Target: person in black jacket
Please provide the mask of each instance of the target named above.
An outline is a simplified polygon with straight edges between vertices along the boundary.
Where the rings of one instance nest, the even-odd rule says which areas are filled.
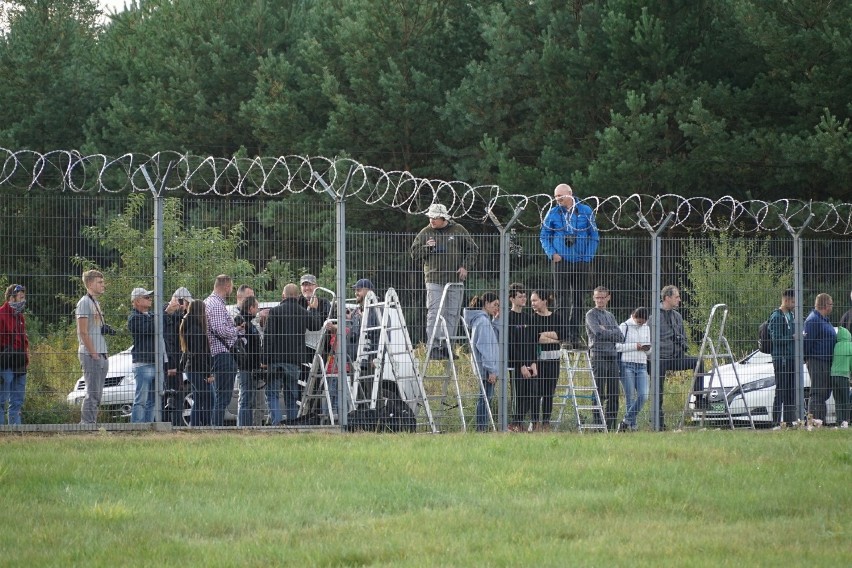
[[[214,379],[212,371],[213,363],[207,335],[207,328],[206,305],[202,300],[194,300],[189,303],[186,315],[180,325],[180,342],[182,353],[179,372],[184,372],[188,375],[192,390],[194,401],[190,415],[190,426],[207,426],[211,425],[213,398],[212,384]]]
[[[165,399],[163,420],[169,422],[175,426],[183,426],[183,403],[186,393],[184,386],[183,373],[179,371],[181,350],[179,335],[180,325],[189,304],[193,299],[187,288],[179,287],[173,294],[168,304],[164,307],[163,320],[163,334],[167,359],[165,363]]]
[[[306,363],[305,332],[318,330],[322,327],[325,317],[318,309],[318,299],[314,295],[306,309],[298,305],[299,289],[293,282],[286,285],[282,294],[282,302],[270,310],[266,325],[262,353],[262,364],[269,368],[269,379],[266,386],[266,395],[271,425],[278,425],[282,418],[278,392],[283,388],[286,416],[288,420],[296,419],[298,412],[297,404],[299,389],[298,381],[301,373],[301,366]]]
[[[258,393],[256,372],[260,370],[262,350],[261,336],[253,321],[259,310],[259,305],[255,296],[246,296],[238,306],[238,312],[234,319],[235,325],[245,324],[245,332],[244,339],[247,354],[238,361],[239,371],[239,392],[237,426],[254,426],[254,418],[255,412],[258,407],[257,398]]]

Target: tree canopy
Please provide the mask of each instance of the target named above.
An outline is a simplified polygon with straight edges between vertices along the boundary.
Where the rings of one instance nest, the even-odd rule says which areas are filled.
[[[3,3],[5,20],[0,38],[0,148],[39,150],[71,149],[108,154],[170,150],[218,156],[295,154],[345,156],[389,170],[407,170],[418,176],[497,185],[517,193],[548,193],[557,182],[570,181],[581,195],[673,194],[766,199],[847,199],[852,171],[852,3],[827,0],[670,0],[652,3],[636,0],[480,0],[250,0],[138,0],[116,15],[103,19],[94,0],[19,0]]]

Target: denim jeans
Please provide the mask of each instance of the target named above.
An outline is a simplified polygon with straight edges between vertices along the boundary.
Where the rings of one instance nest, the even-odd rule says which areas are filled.
[[[13,371],[12,369],[3,369],[0,373],[0,424],[6,424],[7,405],[8,403],[8,425],[19,425],[22,423],[21,416],[21,412],[24,401],[26,378],[26,371],[20,372]]]
[[[284,401],[287,420],[292,420],[296,418],[298,413],[297,401],[299,396],[299,387],[298,382],[301,372],[300,365],[293,363],[277,363],[270,366],[269,381],[266,386],[266,396],[271,425],[278,425],[282,419],[282,415],[279,398],[282,387],[284,392]]]
[[[621,380],[625,395],[626,405],[624,420],[630,427],[635,429],[637,426],[637,416],[644,404],[648,400],[649,392],[649,379],[646,363],[625,362],[621,362]]]
[[[480,391],[480,394],[476,409],[476,427],[477,431],[484,432],[488,430],[490,425],[488,411],[488,406],[493,395],[494,388],[494,384],[487,381],[482,381],[485,388],[485,395],[484,397]]]
[[[225,410],[228,406],[233,396],[233,389],[236,376],[238,369],[233,356],[229,353],[221,353],[213,356],[213,368],[214,382],[213,386],[214,396],[213,407],[211,419],[211,425],[216,426],[220,426],[224,425]]]
[[[135,381],[135,394],[131,414],[131,423],[144,423],[153,421],[153,413],[156,395],[156,376],[154,364],[146,364],[132,367]]]
[[[254,426],[254,413],[257,407],[257,394],[256,383],[252,372],[239,370],[239,389],[238,408],[237,425],[241,427]]]
[[[213,388],[211,384],[207,383],[207,373],[203,372],[190,372],[188,375],[191,386],[193,398],[193,404],[190,413],[190,426],[207,426],[211,425],[211,416],[214,397]]]

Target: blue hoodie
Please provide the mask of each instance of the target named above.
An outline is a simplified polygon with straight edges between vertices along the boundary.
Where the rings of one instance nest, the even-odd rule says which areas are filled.
[[[554,253],[559,254],[564,261],[572,263],[583,262],[587,263],[591,262],[596,252],[599,242],[599,235],[591,207],[577,201],[575,205],[570,211],[559,205],[552,207],[545,217],[540,232],[540,240],[542,247],[548,258],[552,259]]]
[[[489,374],[499,375],[500,359],[500,349],[497,333],[490,317],[481,309],[467,309],[464,314],[464,318],[471,332],[472,347],[474,351],[478,365],[478,373],[481,380],[486,380]]]

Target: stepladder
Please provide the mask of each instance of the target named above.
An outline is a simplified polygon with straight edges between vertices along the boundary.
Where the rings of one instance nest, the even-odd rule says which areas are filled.
[[[685,400],[683,413],[679,424],[681,428],[692,426],[704,427],[710,425],[726,425],[732,429],[741,426],[755,429],[754,421],[744,393],[740,377],[741,364],[736,361],[724,332],[729,310],[726,304],[716,304],[711,309],[705,328],[696,364],[694,368],[690,390]]]
[[[588,350],[583,349],[563,350],[561,352],[561,372],[554,402],[554,413],[556,417],[552,424],[553,429],[558,429],[565,418],[565,413],[570,405],[573,410],[573,419],[579,432],[583,433],[587,431],[607,433],[607,428],[598,388],[594,375]]]
[[[417,419],[421,411],[428,429],[436,430],[430,406],[418,371],[413,348],[402,308],[397,294],[393,288],[389,288],[381,300],[370,291],[352,314],[352,332],[357,338],[353,356],[352,369],[348,385],[350,410],[363,409],[373,413],[383,424],[383,428],[395,431],[412,431],[416,429]]]
[[[451,330],[444,313],[444,307],[450,290],[464,289],[464,283],[451,283],[444,286],[434,325],[429,331],[425,355],[419,367],[418,374],[428,399],[434,420],[434,433],[459,428],[466,432],[468,419],[465,415],[464,393],[459,380],[458,357],[456,351],[452,347],[454,343],[470,346],[470,338],[463,323],[458,326],[462,328],[462,334],[458,335],[458,329]],[[447,346],[446,352],[441,353],[441,345]]]

